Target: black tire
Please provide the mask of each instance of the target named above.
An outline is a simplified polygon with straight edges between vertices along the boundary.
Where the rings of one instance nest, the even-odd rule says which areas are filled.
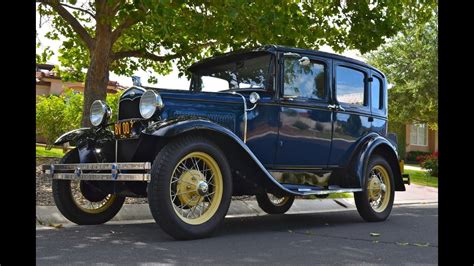
[[[54,201],[57,207],[64,217],[73,222],[79,225],[93,225],[105,223],[114,217],[120,210],[125,201],[125,197],[114,195],[112,196],[113,198],[105,209],[99,211],[101,212],[93,213],[87,212],[78,207],[73,198],[71,190],[71,180],[61,180],[53,179],[52,184],[52,189]],[[77,150],[75,149],[65,154],[59,163],[74,163],[78,162],[77,157]]]
[[[359,213],[364,220],[368,222],[375,222],[382,221],[386,220],[391,212],[393,205],[395,193],[394,186],[394,179],[392,170],[387,160],[380,156],[376,155],[370,159],[367,167],[366,176],[363,186],[363,191],[354,193],[354,197],[356,206]],[[386,191],[389,196],[385,207],[376,211],[370,204],[369,197],[369,192],[368,188],[370,173],[376,167],[383,167],[388,175],[387,180],[390,182],[389,187]]]
[[[148,189],[148,197],[150,210],[155,220],[166,233],[178,240],[193,239],[208,237],[216,231],[223,221],[230,205],[232,194],[232,180],[230,167],[224,154],[218,146],[208,139],[202,136],[184,136],[173,141],[166,145],[157,155],[153,163],[151,171],[151,179]],[[217,164],[222,177],[222,196],[219,202],[215,203],[217,208],[211,217],[201,223],[191,224],[180,218],[175,210],[175,203],[171,198],[171,194],[172,176],[178,164],[187,156],[196,152],[204,153],[211,157]]]
[[[287,212],[293,204],[295,197],[291,195],[290,196],[286,196],[284,197],[284,201],[280,204],[276,204],[270,200],[270,199],[267,193],[260,193],[256,195],[257,202],[260,208],[264,211],[269,214],[283,214]]]

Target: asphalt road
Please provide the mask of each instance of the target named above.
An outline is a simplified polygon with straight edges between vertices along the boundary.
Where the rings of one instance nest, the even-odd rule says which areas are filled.
[[[355,210],[337,212],[282,215],[238,218],[226,218],[224,225],[214,237],[200,240],[184,241],[176,241],[169,237],[154,222],[110,224],[94,226],[71,226],[58,229],[36,229],[36,265],[69,264],[102,264],[137,265],[149,263],[166,264],[246,264],[254,263],[272,265],[277,264],[359,264],[364,263],[387,264],[438,264],[438,205],[412,206],[395,207],[387,221],[378,223],[365,223]],[[380,236],[370,236],[377,232]]]

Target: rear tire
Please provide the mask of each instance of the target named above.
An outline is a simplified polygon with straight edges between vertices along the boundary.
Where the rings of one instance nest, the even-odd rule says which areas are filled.
[[[260,208],[264,211],[269,214],[281,214],[285,213],[289,210],[293,203],[295,198],[294,196],[286,196],[279,198],[275,196],[268,193],[260,193],[256,195],[256,197],[257,201]],[[271,200],[270,197],[274,197],[275,199],[276,200]]]
[[[80,205],[89,200],[80,192],[91,188],[83,180],[79,185],[68,180],[61,180],[53,179],[52,184],[52,189],[54,201],[57,207],[64,217],[73,222],[79,225],[93,225],[105,223],[114,217],[119,212],[125,201],[125,197],[110,194],[108,195],[104,194],[101,198],[94,193],[94,200],[89,196],[90,201],[90,206],[94,206],[95,203],[97,208],[88,208]],[[75,149],[70,151],[61,159],[60,163],[77,163],[77,150]],[[84,197],[79,204],[77,197]],[[76,197],[72,196],[74,191]]]
[[[378,155],[374,155],[369,161],[366,174],[366,178],[364,180],[363,191],[354,193],[354,197],[357,209],[362,218],[366,221],[371,222],[383,221],[387,219],[392,209],[395,195],[394,190],[394,182],[393,173],[389,164],[386,159]]]
[[[214,233],[222,223],[230,205],[232,193],[232,181],[230,167],[223,152],[213,142],[202,136],[186,136],[177,139],[166,145],[157,155],[152,165],[151,178],[148,189],[148,195],[150,210],[155,220],[165,232],[174,238],[179,240],[204,238]]]

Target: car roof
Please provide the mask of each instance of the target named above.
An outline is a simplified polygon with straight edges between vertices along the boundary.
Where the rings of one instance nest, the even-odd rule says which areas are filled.
[[[284,46],[280,45],[265,45],[263,46],[259,46],[255,48],[245,49],[238,50],[225,53],[204,59],[197,62],[191,65],[188,69],[189,71],[193,72],[199,68],[232,61],[236,59],[241,59],[246,56],[255,56],[255,54],[273,53],[280,52],[291,52],[310,55],[319,56],[327,58],[339,60],[355,64],[372,69],[378,72],[385,78],[384,73],[372,66],[362,61],[358,60],[348,57],[333,53],[325,52],[314,50],[291,47]]]

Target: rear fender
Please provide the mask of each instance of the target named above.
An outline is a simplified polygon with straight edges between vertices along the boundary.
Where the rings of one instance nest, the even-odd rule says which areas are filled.
[[[382,156],[388,162],[391,167],[394,178],[395,188],[396,191],[405,191],[405,187],[403,182],[402,175],[401,171],[399,166],[398,155],[396,148],[390,141],[383,137],[379,135],[370,137],[364,144],[364,148],[360,150],[360,155],[354,158],[354,162],[356,175],[361,184],[365,184],[366,174],[369,161],[372,156],[377,155]]]

